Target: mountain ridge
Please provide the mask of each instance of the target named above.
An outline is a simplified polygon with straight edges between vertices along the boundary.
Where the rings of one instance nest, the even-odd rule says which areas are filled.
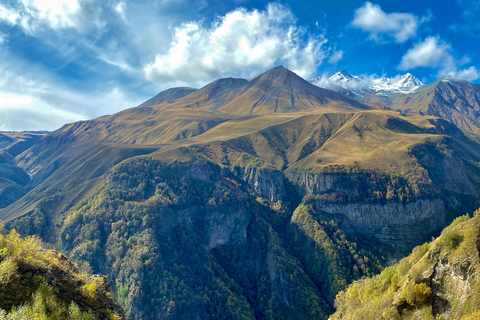
[[[424,85],[422,82],[410,73],[406,73],[392,78],[382,77],[372,77],[356,76],[352,75],[345,70],[343,70],[336,73],[327,79],[320,77],[311,79],[310,82],[317,85],[338,90],[337,86],[353,92],[355,96],[362,97],[366,95],[377,95],[400,94],[407,94],[415,91]]]
[[[145,104],[110,115],[66,125],[40,139],[35,145],[16,157],[16,163],[32,175],[24,196],[0,211],[7,229],[15,229],[25,235],[34,234],[55,245],[79,264],[88,263],[94,271],[107,275],[113,290],[129,319],[174,319],[185,318],[308,319],[313,314],[322,320],[334,313],[334,295],[353,281],[380,272],[381,268],[438,232],[463,211],[472,208],[478,199],[480,180],[480,144],[451,123],[436,117],[385,109],[365,104],[330,90],[318,88],[283,67],[276,67],[251,80],[228,78],[219,79],[197,90],[174,89],[161,93]]]

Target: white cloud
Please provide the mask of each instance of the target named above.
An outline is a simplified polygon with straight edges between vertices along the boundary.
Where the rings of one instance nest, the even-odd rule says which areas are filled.
[[[64,86],[62,81],[53,78],[38,68],[32,68],[28,71],[23,68],[15,69],[11,65],[4,63],[0,66],[0,130],[53,130],[68,122],[88,119],[114,112],[136,105],[143,101],[145,97],[132,96],[122,91],[119,87],[107,85],[99,91],[80,92]]]
[[[4,44],[4,43],[8,42],[8,34],[7,34],[0,32],[0,45]]]
[[[74,28],[81,32],[86,32],[94,28],[102,28],[105,23],[99,18],[102,10],[100,6],[92,0],[19,0],[15,6],[7,6],[0,3],[0,19],[13,26],[20,26],[27,34],[32,34],[38,31],[42,26],[46,26],[52,29]]]
[[[479,71],[473,66],[459,70],[459,67],[470,62],[471,60],[467,55],[457,60],[453,55],[451,45],[445,42],[437,36],[430,36],[423,41],[416,44],[403,56],[398,69],[403,70],[408,70],[420,67],[428,67],[438,69],[438,77],[446,76],[446,75],[471,81],[479,79],[480,77]]]
[[[338,51],[334,51],[331,55],[328,60],[328,63],[333,64],[335,64],[343,58],[344,52],[345,51],[340,50]]]
[[[116,3],[113,7],[115,11],[116,12],[117,12],[124,22],[125,20],[126,22],[126,3],[123,1]]]
[[[480,79],[480,70],[473,66],[471,66],[468,68],[459,70],[455,70],[449,71],[442,75],[446,76],[450,76],[456,78],[464,79],[470,81],[476,81],[474,80]]]
[[[385,35],[392,38],[397,42],[401,43],[416,36],[419,25],[430,20],[430,16],[428,15],[421,18],[410,13],[387,13],[382,10],[380,6],[367,1],[363,6],[355,10],[354,18],[350,25],[370,33],[369,38],[376,41],[382,41],[382,37]]]
[[[451,46],[443,41],[438,37],[430,36],[423,41],[418,43],[403,56],[399,68],[401,70],[407,70],[419,67],[430,67],[434,68],[443,67],[451,68],[454,63],[452,55],[450,54]]]
[[[236,9],[219,18],[211,26],[206,27],[202,21],[185,23],[173,29],[173,39],[167,52],[156,55],[155,60],[143,68],[147,78],[154,81],[170,81],[174,79],[190,82],[194,79],[209,81],[225,75],[234,76],[251,77],[277,64],[281,64],[302,76],[307,77],[314,73],[326,55],[323,45],[327,42],[323,36],[303,40],[307,34],[304,28],[297,26],[295,18],[289,9],[277,4],[269,4],[265,11],[252,10],[248,11],[243,8]]]

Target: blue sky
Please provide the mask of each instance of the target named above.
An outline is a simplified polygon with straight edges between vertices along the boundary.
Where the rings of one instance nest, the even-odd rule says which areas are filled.
[[[354,75],[385,76],[392,77],[409,71],[425,82],[431,82],[447,74],[480,83],[480,0],[432,1],[385,1],[327,0],[323,1],[181,0],[1,0],[0,5],[0,130],[53,130],[68,122],[92,118],[135,106],[162,90],[175,86],[200,87],[217,78],[229,76],[251,78],[272,67],[281,64],[307,79],[317,76],[328,76],[344,68]]]

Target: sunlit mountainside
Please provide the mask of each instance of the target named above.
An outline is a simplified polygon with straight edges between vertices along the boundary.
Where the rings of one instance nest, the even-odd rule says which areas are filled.
[[[66,254],[79,265],[87,263],[95,273],[105,274],[128,319],[311,319],[327,319],[335,310],[335,296],[355,280],[375,275],[439,233],[457,217],[477,208],[480,182],[480,146],[476,137],[476,85],[450,79],[422,86],[409,93],[396,92],[359,99],[316,86],[283,67],[276,67],[251,80],[232,78],[219,79],[199,89],[173,87],[136,107],[111,115],[69,124],[43,136],[33,145],[18,155],[7,154],[12,140],[5,141],[2,179],[17,189],[0,208],[0,216],[8,230],[13,228],[22,235],[37,235]]]

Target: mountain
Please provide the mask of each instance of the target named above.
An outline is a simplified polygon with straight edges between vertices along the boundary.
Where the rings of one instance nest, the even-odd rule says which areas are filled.
[[[0,211],[6,229],[14,229],[23,235],[38,235],[80,265],[86,262],[96,272],[107,275],[111,286],[128,319],[311,319],[326,319],[333,313],[335,295],[353,281],[380,273],[381,269],[438,233],[458,215],[475,207],[480,189],[480,144],[450,122],[431,116],[417,114],[405,115],[397,111],[375,108],[333,91],[316,87],[284,68],[277,67],[251,80],[232,78],[219,79],[191,93],[171,100],[162,98],[160,104],[134,107],[115,114],[70,124],[46,135],[30,148],[15,158],[15,163],[31,175],[26,194]]]
[[[371,109],[371,108],[345,96],[334,92],[316,87],[282,66],[278,66],[249,81],[242,79],[221,79],[203,88],[194,94],[178,101],[171,108],[193,108],[197,110],[206,110],[237,116],[255,114],[268,114],[292,112],[309,111],[320,109],[324,112],[333,111],[350,111],[360,109]],[[218,87],[218,81],[222,83],[227,82],[230,83],[218,92],[212,89]],[[199,99],[200,95],[217,97],[215,101]]]
[[[186,87],[179,87],[175,88],[171,88],[161,92],[152,98],[146,101],[139,106],[146,107],[151,106],[163,103],[164,102],[172,103],[183,97],[188,95],[196,91],[198,89]]]
[[[451,319],[468,320],[479,319],[480,315],[478,308],[480,301],[477,293],[480,286],[478,275],[480,268],[479,260],[480,218],[477,211],[475,217],[471,218],[467,215],[457,218],[437,239],[415,248],[411,254],[393,266],[387,268],[378,276],[361,280],[350,285],[346,291],[341,291],[336,297],[337,311],[330,319],[335,320],[346,319]]]
[[[371,87],[376,94],[400,93],[404,94],[413,92],[424,85],[421,81],[409,73],[407,73],[401,76],[393,78],[382,78],[374,80],[374,85]]]
[[[21,168],[16,165],[13,158],[7,152],[0,151],[0,208],[6,207],[20,198],[26,194],[25,186],[30,182],[30,178],[26,172]]]
[[[352,93],[346,94],[362,101],[368,100],[368,96],[373,95],[409,94],[415,91],[424,85],[421,81],[409,73],[391,78],[382,77],[378,78],[356,76],[349,74],[345,69],[333,75],[327,80],[320,78],[311,79],[310,82],[316,85],[337,91],[338,92],[345,94],[344,90],[350,91]]]
[[[85,148],[108,143],[117,143],[138,146],[164,144],[197,136],[222,123],[240,116],[250,116],[254,114],[284,114],[301,111],[330,112],[365,110],[372,108],[357,101],[332,91],[319,88],[309,83],[283,67],[277,67],[250,81],[231,78],[217,80],[194,92],[172,103],[164,102],[154,106],[141,106],[125,110],[114,115],[101,117],[90,121],[83,121],[67,125],[40,140],[35,146],[18,157],[17,162],[32,175],[34,185],[43,180],[69,159],[84,153]]]
[[[435,116],[444,119],[453,123],[460,128],[480,135],[480,86],[476,84],[463,80],[448,78],[444,78],[421,88],[415,93],[394,99],[389,108],[398,110],[405,114],[422,114]]]
[[[360,82],[361,80],[357,77],[350,74],[345,70],[341,70],[343,71],[338,72],[330,77],[329,79],[334,82],[340,83],[353,82]]]
[[[105,277],[97,275],[93,276],[86,272],[80,272],[74,264],[63,255],[52,250],[47,250],[38,238],[30,237],[23,239],[14,231],[5,236],[2,229],[0,236],[0,246],[2,250],[0,261],[0,318],[5,319],[73,319],[77,320],[86,319],[124,319],[123,312],[113,298],[111,289]]]
[[[406,115],[428,115],[437,117],[453,123],[460,128],[476,135],[480,135],[480,94],[479,85],[464,80],[447,77],[430,84],[426,85],[409,73],[393,78],[382,78],[371,80],[365,78],[354,76],[343,70],[330,77],[329,82],[321,78],[312,79],[311,82],[320,86],[324,86],[369,105],[397,110]]]
[[[42,137],[48,133],[44,132],[0,132],[0,208],[6,207],[20,198],[27,193],[27,185],[30,181],[29,175],[20,167],[16,165],[14,157],[31,147],[34,144]]]
[[[32,146],[45,135],[49,132],[31,132],[25,131],[23,132],[0,132],[0,149],[8,153],[13,157],[15,157]]]

